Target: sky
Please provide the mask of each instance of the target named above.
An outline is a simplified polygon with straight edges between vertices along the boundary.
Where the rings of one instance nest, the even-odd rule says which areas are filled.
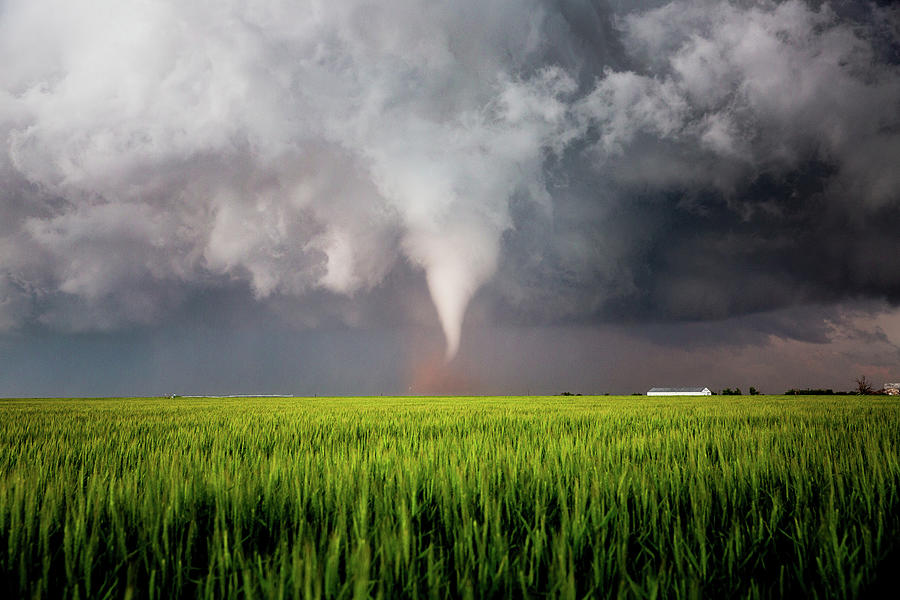
[[[754,387],[772,394],[795,388],[851,389],[861,374],[877,384],[900,380],[900,9],[878,2],[487,0],[326,1],[0,0],[0,309],[0,396],[78,396],[269,393],[307,395],[630,393],[658,386]]]

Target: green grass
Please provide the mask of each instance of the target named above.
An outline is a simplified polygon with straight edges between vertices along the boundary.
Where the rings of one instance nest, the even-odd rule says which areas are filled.
[[[513,597],[854,597],[878,591],[894,575],[900,541],[900,400],[884,397],[713,397],[709,398],[515,397],[507,398],[393,398],[0,400],[0,596],[89,598],[364,597],[456,598]]]

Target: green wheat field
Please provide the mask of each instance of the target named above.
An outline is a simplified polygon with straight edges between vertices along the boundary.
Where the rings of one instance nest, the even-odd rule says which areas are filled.
[[[233,398],[0,400],[0,596],[8,598],[507,598],[635,598],[876,597],[897,587],[900,558],[900,399],[887,397],[734,397],[670,398],[585,396],[581,397],[327,398]]]

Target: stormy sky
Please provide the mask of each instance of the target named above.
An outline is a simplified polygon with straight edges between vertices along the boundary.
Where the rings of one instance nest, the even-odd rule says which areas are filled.
[[[268,393],[319,394],[633,392],[660,385],[753,386],[774,394],[790,387],[850,388],[861,373],[880,384],[900,378],[900,10],[886,3],[838,2],[506,0],[274,1],[0,0],[0,396]]]

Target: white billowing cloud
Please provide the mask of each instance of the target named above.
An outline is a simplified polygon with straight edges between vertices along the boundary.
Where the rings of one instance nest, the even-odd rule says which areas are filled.
[[[36,266],[47,296],[72,296],[71,303],[106,315],[97,326],[108,326],[111,313],[128,323],[138,316],[108,308],[148,287],[147,305],[158,287],[206,285],[222,279],[246,281],[257,297],[321,289],[351,295],[377,285],[401,255],[424,269],[453,355],[467,301],[496,268],[500,235],[509,225],[506,202],[515,189],[540,187],[541,156],[566,114],[559,98],[574,88],[566,74],[552,67],[524,77],[507,62],[504,51],[524,57],[542,42],[532,34],[541,10],[523,11],[521,3],[394,3],[389,11],[375,2],[196,2],[98,2],[87,7],[46,0],[6,3],[0,16],[0,61],[11,66],[0,74],[0,126],[8,169],[50,210],[25,210],[13,235],[40,249],[45,259]],[[5,262],[6,281],[20,277],[23,259],[10,255]],[[21,310],[6,310],[5,327],[22,319]],[[38,320],[54,319],[38,307]],[[79,320],[90,329],[91,316]]]
[[[578,109],[583,116],[599,125],[600,135],[597,144],[603,155],[621,155],[624,151],[624,146],[630,144],[638,133],[650,134],[656,137],[667,137],[679,132],[688,117],[687,111],[689,106],[680,89],[670,80],[660,80],[652,77],[639,75],[633,72],[608,72],[588,96],[579,102]]]
[[[851,193],[874,208],[896,200],[900,173],[883,158],[900,154],[900,105],[900,68],[877,57],[871,30],[840,20],[827,3],[816,10],[800,0],[740,4],[691,0],[621,17],[619,21],[626,49],[642,64],[642,72],[608,72],[592,93],[578,103],[579,115],[600,126],[601,134],[596,145],[601,157],[625,153],[633,167],[640,169],[632,177],[661,184],[705,182],[728,192],[737,177],[748,177],[765,169],[783,173],[813,158],[831,164],[838,172],[829,185],[835,196]],[[660,140],[674,145],[669,156],[659,157]],[[650,171],[641,167],[644,155],[654,155]],[[642,135],[646,140],[625,147]]]

